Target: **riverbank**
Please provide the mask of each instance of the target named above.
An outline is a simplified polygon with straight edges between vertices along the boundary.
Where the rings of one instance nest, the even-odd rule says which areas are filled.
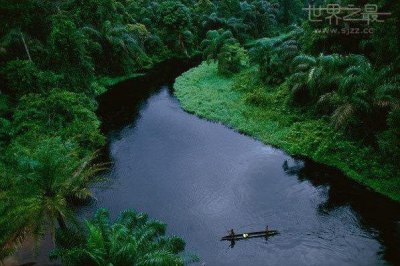
[[[138,77],[145,75],[144,73],[133,73],[131,74],[113,77],[109,76],[103,76],[98,78],[98,82],[102,85],[106,87],[114,86],[119,83],[124,81]]]
[[[287,103],[289,92],[288,88],[283,84],[277,88],[265,88],[255,84],[249,84],[249,80],[253,80],[253,71],[249,70],[228,78],[218,75],[216,64],[208,64],[204,63],[199,66],[190,70],[177,78],[174,87],[176,96],[181,103],[182,108],[191,113],[209,120],[220,122],[242,133],[250,135],[263,142],[281,148],[292,155],[306,156],[318,162],[338,168],[349,177],[366,186],[396,201],[400,201],[400,175],[398,170],[394,165],[384,164],[377,153],[372,148],[367,147],[348,139],[340,133],[335,130],[327,119],[313,117],[305,111],[288,107]]]

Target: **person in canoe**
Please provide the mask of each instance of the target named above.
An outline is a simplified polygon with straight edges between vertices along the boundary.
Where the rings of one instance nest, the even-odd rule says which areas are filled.
[[[233,239],[235,236],[235,234],[233,228],[232,230],[231,228],[229,236],[230,235]]]
[[[265,238],[267,239],[269,237],[269,233],[268,224],[265,229]]]
[[[231,241],[230,248],[233,248],[235,245],[235,234],[233,229],[231,229],[229,234],[231,237]]]

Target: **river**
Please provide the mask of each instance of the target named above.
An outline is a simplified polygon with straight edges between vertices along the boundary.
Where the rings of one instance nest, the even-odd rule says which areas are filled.
[[[175,234],[185,239],[187,252],[200,256],[199,265],[381,265],[400,263],[400,209],[398,205],[360,186],[344,177],[340,172],[304,159],[294,158],[280,150],[264,144],[219,124],[203,120],[183,111],[173,93],[173,78],[189,66],[177,67],[177,62],[170,62],[147,76],[121,83],[100,98],[99,114],[103,120],[103,130],[108,135],[109,143],[107,153],[112,165],[106,175],[107,181],[94,187],[97,200],[90,205],[79,209],[80,217],[90,217],[97,207],[108,208],[114,217],[127,207],[143,212],[168,224],[168,234]],[[219,240],[232,228],[237,232],[256,231],[263,230],[266,225],[281,232],[278,236],[237,241],[234,246]]]

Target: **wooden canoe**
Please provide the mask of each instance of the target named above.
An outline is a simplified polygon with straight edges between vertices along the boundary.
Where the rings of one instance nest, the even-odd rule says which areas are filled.
[[[276,230],[268,230],[268,232],[264,231],[254,232],[238,234],[232,235],[228,235],[221,238],[221,241],[228,240],[226,241],[239,240],[251,238],[262,237],[266,237],[273,236],[278,234],[278,231]],[[247,237],[242,236],[247,233]]]

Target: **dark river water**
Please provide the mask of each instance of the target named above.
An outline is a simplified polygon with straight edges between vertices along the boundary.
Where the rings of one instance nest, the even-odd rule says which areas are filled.
[[[295,159],[280,150],[261,143],[247,136],[238,133],[220,124],[205,121],[183,111],[173,93],[171,86],[173,79],[170,75],[164,83],[155,81],[146,87],[149,77],[119,85],[101,99],[99,112],[104,122],[104,130],[109,136],[109,158],[113,163],[107,175],[108,181],[97,186],[95,190],[97,201],[91,205],[81,208],[79,212],[82,217],[91,216],[95,209],[101,207],[108,208],[114,217],[128,207],[147,213],[152,217],[168,223],[168,234],[176,234],[186,240],[188,252],[200,256],[200,265],[395,265],[400,263],[400,223],[400,206],[363,188],[342,176],[339,171],[302,159]],[[266,225],[281,232],[277,236],[239,241],[231,248],[229,242],[219,241],[232,227],[236,232],[261,231]]]

